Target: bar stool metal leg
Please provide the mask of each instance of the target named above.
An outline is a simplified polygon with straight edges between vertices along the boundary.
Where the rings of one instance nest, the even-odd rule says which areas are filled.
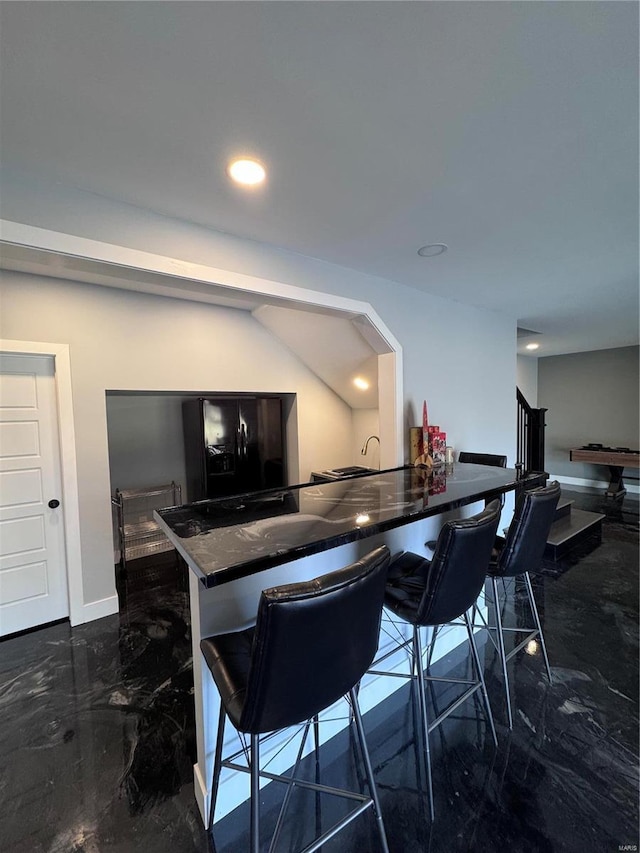
[[[493,587],[494,603],[496,615],[496,629],[498,645],[498,650],[502,666],[509,729],[513,729],[513,722],[508,679],[506,653],[505,653],[503,629],[502,618],[498,596],[498,587],[496,578],[491,578]]]
[[[285,816],[294,788],[294,780],[297,776],[299,765],[303,755],[306,742],[311,724],[311,721],[307,721],[303,730],[302,736],[295,763],[291,772],[290,780],[287,786],[287,790],[283,800],[275,826],[271,842],[269,849],[269,853],[276,850],[280,834],[284,821]],[[319,743],[319,728],[317,715],[313,718],[314,728],[316,772],[316,783],[319,783],[319,759],[318,755]],[[318,827],[318,800],[316,794],[316,822]]]
[[[427,664],[426,669],[428,670],[430,667],[433,653],[438,632],[440,626],[433,626],[428,650],[427,653]]]
[[[315,760],[315,780],[316,784],[320,785],[320,760],[319,756],[320,740],[319,716],[315,715],[313,719],[314,746]],[[316,831],[316,835],[321,835],[322,815],[320,793],[316,791],[315,800],[315,809]]]
[[[379,833],[383,853],[389,853],[388,845],[382,815],[380,804],[365,736],[364,728],[363,724],[356,690],[352,688],[349,693],[355,723],[361,750],[374,811],[376,823]]]
[[[213,768],[210,801],[208,828],[209,832],[213,829],[215,806],[217,799],[220,775],[225,724],[226,720],[226,713],[223,704],[220,702],[220,711]]]
[[[529,597],[531,609],[539,636],[547,673],[550,685],[552,682],[552,676],[545,643],[537,608],[534,597],[533,590],[530,578],[529,573],[525,571],[524,575]]]
[[[255,734],[251,734],[251,769],[250,767],[251,803],[250,832],[250,845],[251,853],[259,853],[259,807],[260,803],[259,784],[259,735]]]
[[[418,690],[419,704],[423,729],[425,757],[428,787],[428,796],[431,820],[434,818],[434,803],[429,736],[429,728],[424,675],[422,669],[422,646],[419,626],[414,626],[414,654],[416,661],[416,675],[418,683]]]
[[[464,617],[475,666],[477,671],[485,706],[485,710],[491,730],[494,743],[497,747],[497,737],[491,708],[485,681],[476,643],[471,622],[468,611]]]

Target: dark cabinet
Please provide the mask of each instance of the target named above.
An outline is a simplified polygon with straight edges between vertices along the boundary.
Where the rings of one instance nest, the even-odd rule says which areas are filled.
[[[285,449],[283,422],[282,399],[276,396],[216,396],[183,401],[183,418],[188,499],[192,501],[281,486],[285,483],[284,459]]]

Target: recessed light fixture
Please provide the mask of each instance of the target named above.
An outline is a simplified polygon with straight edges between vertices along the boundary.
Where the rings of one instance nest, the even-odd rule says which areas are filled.
[[[247,186],[256,185],[263,182],[266,176],[266,172],[264,168],[258,161],[247,159],[238,159],[231,162],[228,167],[227,171],[230,177],[236,182]]]
[[[354,522],[358,525],[366,524],[370,521],[370,517],[367,513],[362,513],[357,516]]]
[[[540,347],[539,343],[535,343],[531,343],[527,344],[525,348],[528,350],[536,350]]]
[[[358,377],[354,378],[353,383],[355,386],[361,390],[367,390],[370,386],[367,380],[363,378],[358,376]]]
[[[435,243],[433,244],[428,244],[422,247],[418,250],[417,254],[422,257],[433,257],[442,254],[448,250],[448,246],[443,243]]]

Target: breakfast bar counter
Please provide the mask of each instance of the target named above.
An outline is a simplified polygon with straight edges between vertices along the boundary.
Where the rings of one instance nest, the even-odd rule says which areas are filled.
[[[202,665],[200,638],[245,628],[254,623],[261,591],[272,586],[314,578],[347,565],[383,542],[394,552],[409,550],[424,552],[424,540],[434,536],[434,530],[450,513],[465,514],[464,508],[528,485],[515,470],[461,463],[432,469],[410,466],[385,470],[329,482],[316,482],[210,500],[158,510],[153,515],[190,568],[189,575],[197,754],[194,770],[194,792],[203,820],[207,822],[219,695],[207,667]],[[215,817],[216,821],[249,797],[245,774],[233,771],[221,779]],[[379,703],[401,683],[401,679],[366,679],[362,683],[360,694],[363,712]],[[272,741],[275,760],[283,771],[294,761],[276,738]],[[322,726],[322,741],[337,733],[331,723]]]
[[[455,509],[474,502],[496,497],[521,485],[515,470],[461,463],[432,469],[409,466],[386,470],[331,482],[304,484],[199,502],[157,511],[156,517],[169,538],[205,587],[210,588],[280,565]]]

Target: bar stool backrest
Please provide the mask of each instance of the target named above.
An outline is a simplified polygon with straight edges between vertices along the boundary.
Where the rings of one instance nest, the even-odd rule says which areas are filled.
[[[256,734],[274,731],[309,719],[338,700],[356,685],[369,667],[377,650],[385,586],[390,555],[387,546],[381,546],[351,565],[312,580],[268,589],[261,593],[248,677],[246,693],[238,727],[242,731]]]
[[[472,463],[495,467],[499,467],[506,468],[507,464],[507,456],[487,453],[479,453],[460,451],[458,458],[459,463]]]
[[[499,554],[496,574],[505,577],[511,577],[539,569],[549,534],[550,527],[554,520],[556,508],[561,490],[558,481],[553,481],[546,486],[525,492],[517,502],[514,516],[507,533],[504,546]]]
[[[484,583],[500,516],[500,501],[496,499],[477,515],[467,519],[446,522],[441,529],[427,575],[425,589],[417,611],[417,625],[441,625],[456,619],[467,611],[476,601]]]

